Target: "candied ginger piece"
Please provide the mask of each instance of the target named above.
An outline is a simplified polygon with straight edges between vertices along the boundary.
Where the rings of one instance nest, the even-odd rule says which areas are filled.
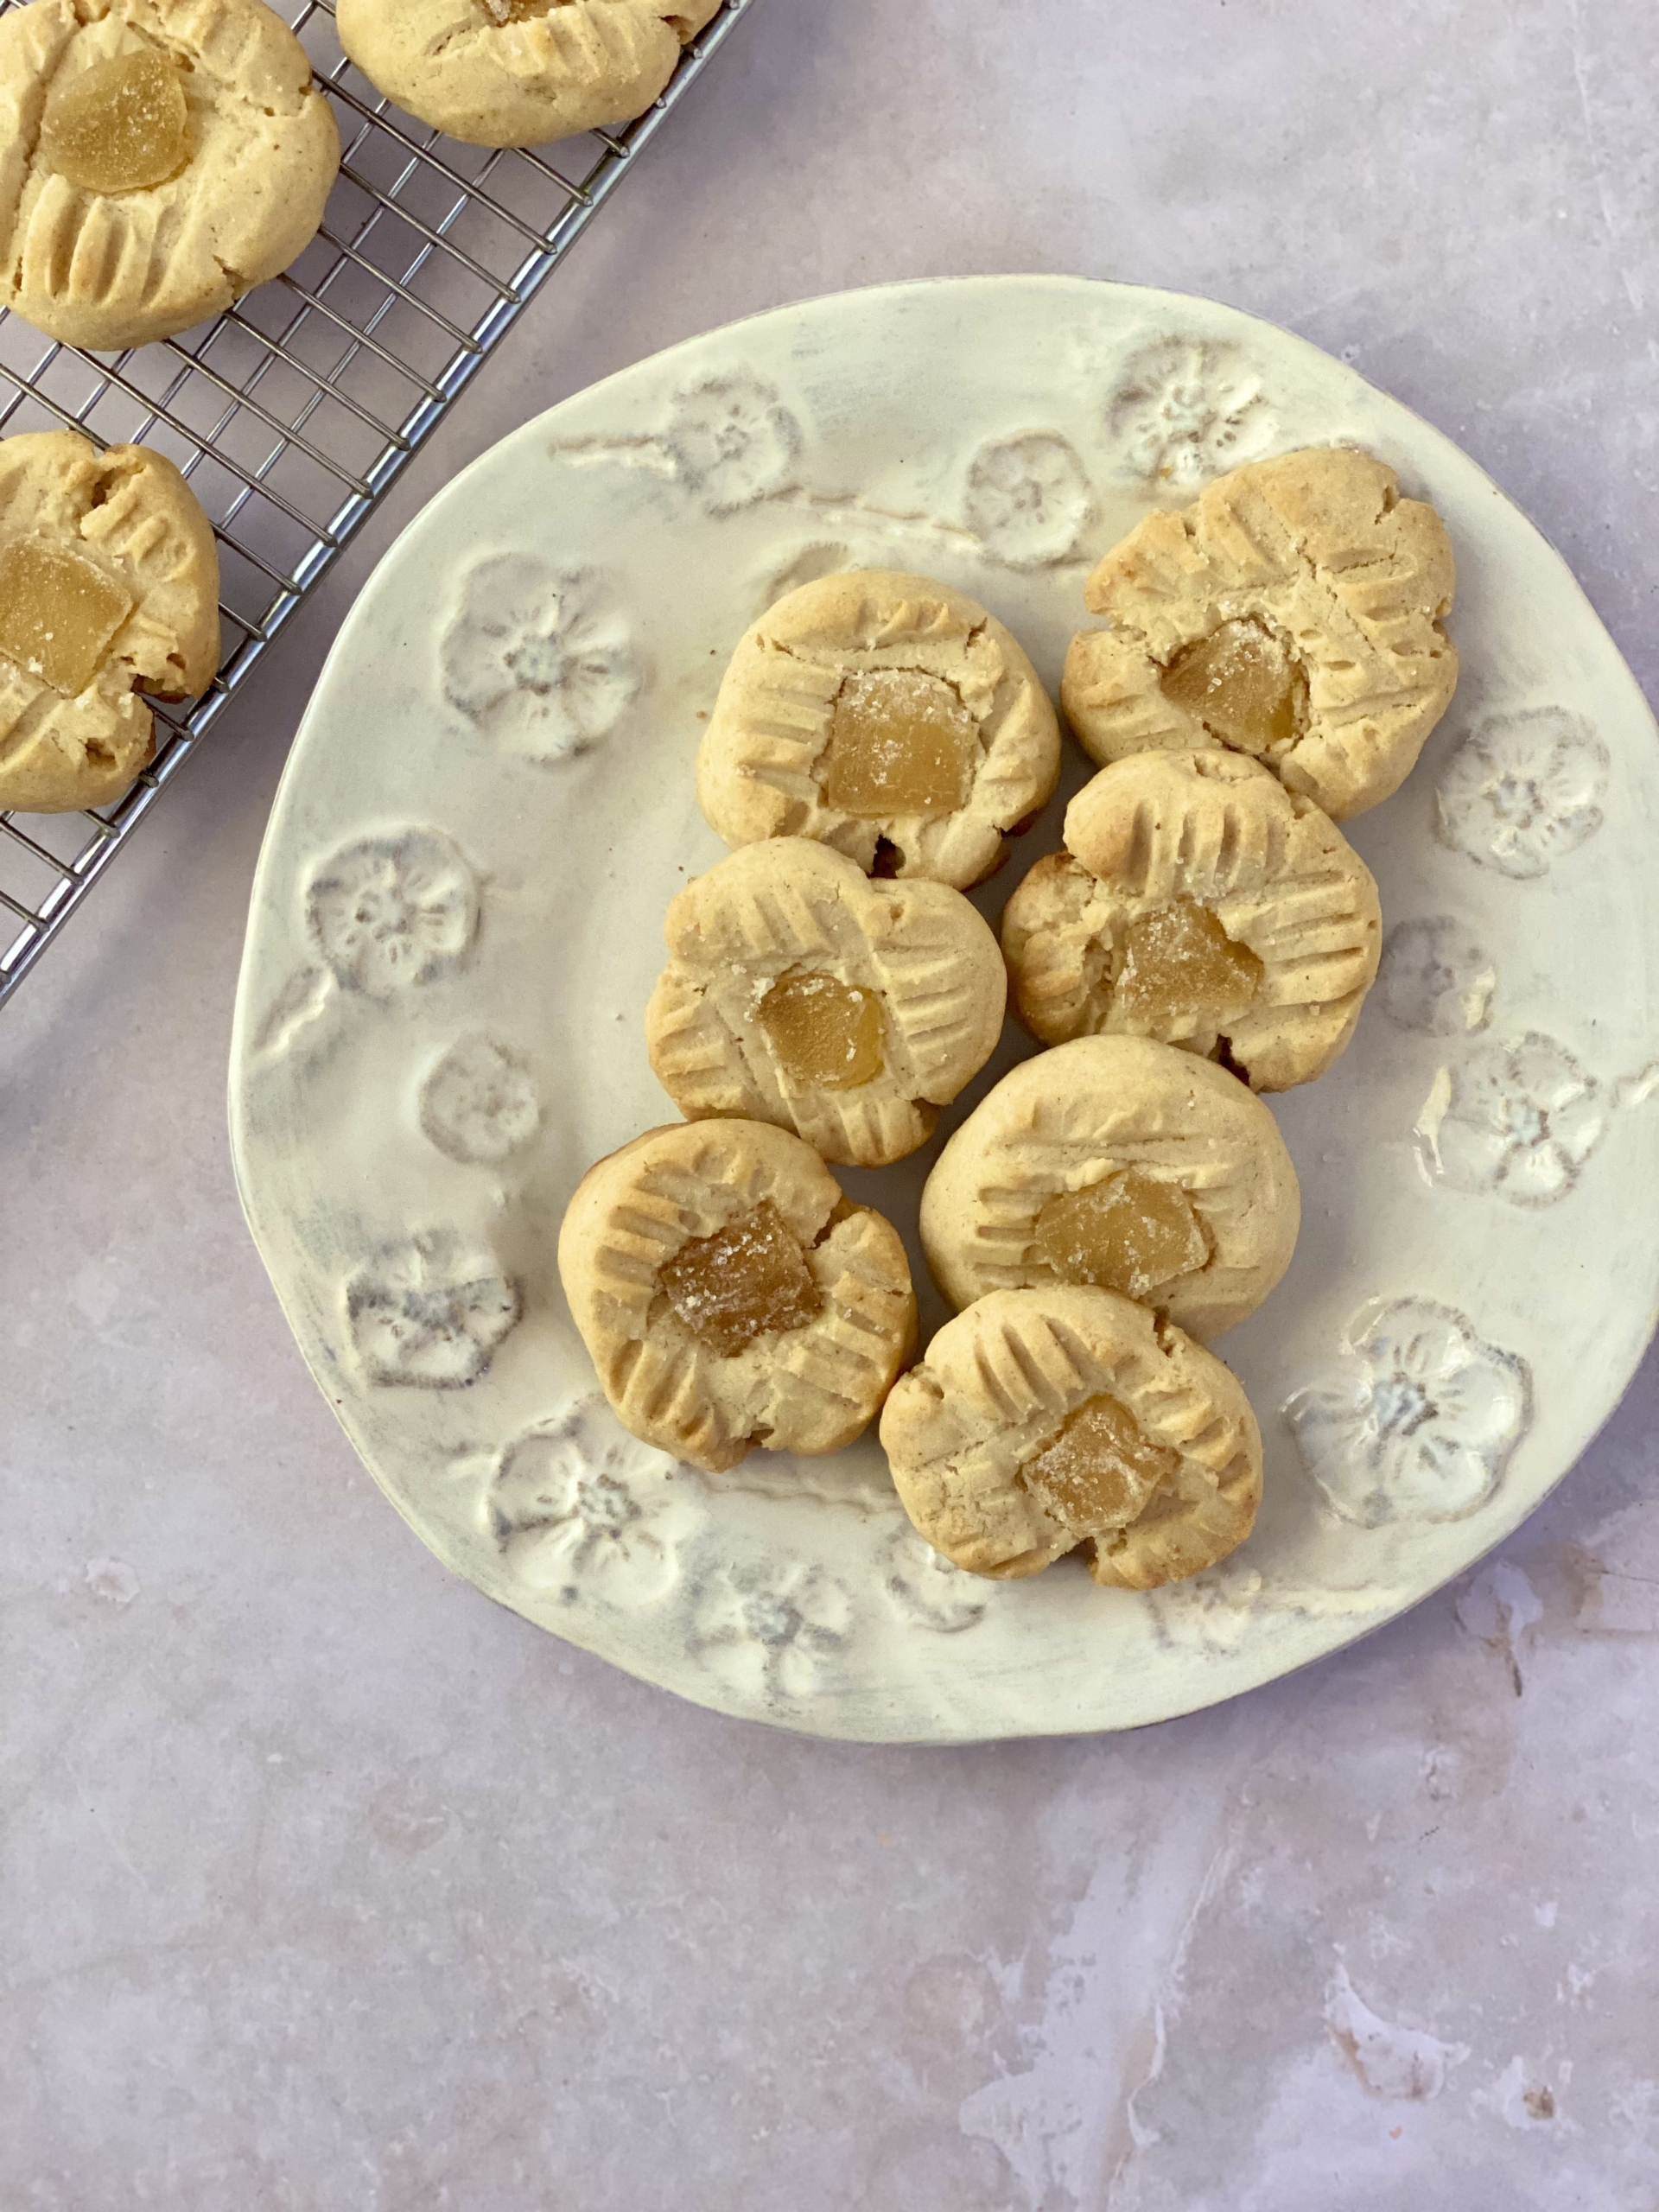
[[[144,47],[57,77],[45,103],[40,137],[41,156],[47,167],[78,188],[101,194],[119,194],[155,186],[175,175],[188,156],[187,110],[179,70],[167,55]]]
[[[763,1202],[747,1215],[711,1236],[689,1241],[661,1270],[660,1281],[672,1308],[690,1332],[721,1357],[734,1357],[760,1336],[799,1328],[822,1310],[823,1294],[807,1265],[802,1247],[770,1203]]]
[[[1205,1266],[1210,1256],[1209,1242],[1185,1187],[1130,1167],[1080,1190],[1058,1193],[1044,1203],[1036,1218],[1037,1249],[1063,1281],[1108,1288],[1142,1302],[1161,1287]]]
[[[95,679],[111,642],[134,607],[133,596],[97,563],[69,548],[39,540],[15,539],[0,550],[0,652],[61,694],[76,697]]]
[[[1121,965],[1114,988],[1114,1006],[1134,1020],[1156,1024],[1170,1017],[1220,1022],[1243,1015],[1255,1001],[1263,974],[1262,963],[1252,950],[1231,939],[1217,916],[1194,900],[1179,899],[1136,918],[1126,930]]]
[[[807,973],[785,976],[768,990],[759,1008],[759,1020],[785,1074],[792,1083],[844,1092],[864,1085],[883,1072],[883,1025],[881,1001],[876,994],[823,974]]]
[[[1116,1532],[1136,1521],[1160,1485],[1179,1469],[1180,1453],[1153,1441],[1122,1402],[1108,1394],[1086,1401],[1069,1415],[1056,1438],[1019,1471],[1023,1483],[1041,1505],[1079,1540]]]
[[[1295,739],[1298,693],[1303,683],[1299,668],[1280,640],[1255,620],[1241,620],[1223,623],[1215,632],[1181,650],[1163,672],[1160,686],[1166,697],[1201,721],[1211,735],[1225,745],[1256,756],[1274,753]]]
[[[537,16],[546,16],[561,0],[478,0],[482,10],[492,24],[498,28]]]
[[[949,683],[913,671],[877,671],[847,677],[834,706],[823,789],[827,805],[856,819],[911,818],[934,821],[956,812],[969,796],[979,755],[978,727]]]

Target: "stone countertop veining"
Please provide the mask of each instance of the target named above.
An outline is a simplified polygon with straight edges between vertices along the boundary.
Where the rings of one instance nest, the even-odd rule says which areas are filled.
[[[1497,1555],[1370,1642],[1229,1707],[1128,1737],[936,1751],[868,1750],[781,1737],[680,1705],[539,1634],[443,1573],[363,1474],[302,1366],[239,1218],[224,1137],[224,1066],[247,886],[282,755],[339,617],[397,526],[463,462],[536,410],[674,339],[784,299],[897,276],[1062,269],[1208,293],[1281,321],[1344,358],[1459,440],[1561,547],[1653,697],[1659,138],[1647,0],[1376,10],[1357,1],[1127,0],[1098,20],[1061,0],[758,1],[752,20],[299,621],[243,702],[0,1023],[5,1745],[0,2204],[39,2212],[154,2203],[173,2212],[626,2212],[656,2204],[958,2212],[1329,2212],[1335,2206],[1649,2209],[1659,2197],[1659,1926],[1649,1872],[1659,1840],[1659,1535],[1654,1358],[1581,1466]]]

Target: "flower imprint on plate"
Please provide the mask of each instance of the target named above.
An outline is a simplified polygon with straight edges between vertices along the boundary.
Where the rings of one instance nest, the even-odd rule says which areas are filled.
[[[486,1037],[464,1038],[448,1049],[430,1070],[420,1089],[419,1113],[422,1128],[429,1141],[449,1157],[463,1164],[500,1164],[532,1136],[540,1124],[540,1104],[528,1071],[515,1055]]]
[[[1426,1298],[1375,1301],[1362,1311],[1348,1331],[1349,1357],[1338,1370],[1289,1397],[1282,1408],[1306,1465],[1333,1510],[1344,1520],[1370,1528],[1399,1521],[1443,1522],[1467,1517],[1491,1496],[1531,1419],[1531,1378],[1526,1362],[1482,1340],[1465,1316]]]
[[[1464,1060],[1440,1070],[1415,1127],[1419,1160],[1429,1181],[1465,1192],[1498,1196],[1513,1205],[1535,1209],[1553,1204],[1573,1190],[1581,1168],[1605,1133],[1609,1112],[1601,1088],[1564,1047],[1547,1036],[1530,1032],[1516,1041],[1483,1043]]]
[[[1091,493],[1083,464],[1072,446],[1056,432],[1035,431],[988,442],[973,456],[967,472],[964,501],[965,519],[989,551],[1015,568],[1038,568],[1059,563],[1071,555],[1091,512]]]
[[[489,1255],[467,1247],[451,1231],[435,1231],[416,1236],[387,1249],[350,1276],[343,1291],[346,1324],[359,1362],[368,1380],[378,1383],[448,1389],[473,1382],[487,1369],[493,1352],[519,1318],[518,1294]]]
[[[482,1505],[492,1537],[520,1580],[537,1586],[557,1589],[567,1603],[590,1595],[612,1606],[633,1607],[658,1603],[679,1580],[681,1547],[706,1517],[675,1476],[676,1461],[626,1435],[598,1399],[580,1401],[516,1439],[501,1452]]]
[[[1160,1642],[1168,1649],[1193,1650],[1218,1656],[1237,1651],[1248,1635],[1264,1587],[1263,1576],[1255,1568],[1228,1564],[1146,1594],[1144,1599]]]
[[[1150,480],[1192,489],[1253,457],[1265,448],[1277,428],[1257,377],[1230,345],[1177,337],[1148,344],[1128,359],[1109,404],[1109,427],[1123,442],[1124,458],[1133,472]]]
[[[662,442],[675,472],[713,515],[734,512],[791,485],[801,442],[801,428],[770,385],[745,371],[709,376],[682,391],[674,402]]]
[[[1583,718],[1554,707],[1496,717],[1471,730],[1456,747],[1442,773],[1436,795],[1437,824],[1443,842],[1512,879],[1535,879],[1546,874],[1554,862],[1585,842],[1599,828],[1610,760],[1606,749]]]
[[[801,1698],[814,1689],[823,1663],[836,1657],[849,1642],[852,1604],[845,1586],[817,1567],[798,1560],[782,1563],[735,1563],[716,1569],[699,1592],[690,1639],[709,1666],[733,1686],[750,1693]]]
[[[984,1617],[989,1600],[1000,1586],[958,1567],[930,1547],[906,1522],[896,1529],[881,1548],[879,1568],[885,1592],[895,1611],[914,1626],[947,1635],[974,1626]]]
[[[306,918],[311,937],[336,981],[343,987],[382,1001],[454,971],[471,950],[478,923],[478,889],[473,872],[452,840],[436,830],[412,828],[383,836],[361,838],[340,848],[313,874],[305,895]]]
[[[644,685],[644,668],[628,624],[591,569],[556,569],[529,553],[492,556],[472,568],[463,582],[458,610],[444,632],[440,650],[445,696],[483,733],[508,750],[543,765],[554,765],[591,748],[608,734]]]
[[[1444,916],[1402,922],[1390,932],[1385,943],[1378,980],[1379,995],[1386,1013],[1399,1027],[1442,1038],[1476,1033],[1488,1026],[1497,982],[1496,966],[1471,932],[1456,918]]]

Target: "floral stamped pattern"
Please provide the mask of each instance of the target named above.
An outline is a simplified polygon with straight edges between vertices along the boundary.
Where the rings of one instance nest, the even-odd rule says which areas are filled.
[[[879,1569],[885,1593],[896,1611],[912,1625],[938,1633],[953,1634],[973,1626],[983,1618],[992,1597],[1001,1586],[963,1570],[932,1548],[906,1522],[898,1527],[881,1550]]]
[[[482,1502],[487,1526],[499,1549],[524,1581],[558,1591],[567,1604],[589,1596],[612,1606],[630,1608],[659,1602],[679,1580],[681,1547],[705,1518],[683,1484],[674,1481],[675,1462],[626,1436],[597,1399],[582,1401],[514,1440],[501,1454]]]
[[[1262,394],[1260,379],[1227,344],[1174,337],[1145,346],[1128,360],[1109,404],[1109,427],[1123,442],[1125,458],[1133,472],[1147,480],[1192,490],[1263,451],[1277,427]]]
[[[420,1089],[419,1114],[423,1131],[437,1148],[461,1164],[499,1165],[527,1141],[540,1125],[540,1106],[531,1078],[520,1061],[505,1048],[484,1037],[472,1037],[453,1045],[431,1069]]]
[[[1214,1656],[1238,1650],[1253,1628],[1255,1613],[1265,1587],[1260,1571],[1230,1562],[1146,1594],[1144,1601],[1152,1616],[1155,1634],[1166,1649],[1192,1649]]]
[[[601,579],[590,569],[556,570],[531,554],[493,555],[471,569],[462,585],[458,609],[443,634],[440,652],[445,696],[486,736],[527,760],[550,766],[582,753],[607,736],[644,684],[644,669],[626,621],[608,600]]]
[[[816,1688],[822,1669],[848,1645],[852,1623],[852,1602],[844,1586],[817,1567],[798,1560],[782,1563],[734,1563],[719,1568],[703,1586],[696,1610],[690,1642],[709,1667],[734,1687],[750,1694],[799,1700]]]
[[[1535,1209],[1554,1204],[1573,1188],[1580,1169],[1605,1134],[1609,1111],[1599,1084],[1560,1045],[1543,1034],[1531,1032],[1512,1043],[1492,1041],[1476,1049],[1464,1062],[1441,1070],[1415,1127],[1420,1161],[1430,1181],[1465,1192],[1497,1196],[1517,1206]]]
[[[337,983],[382,1001],[454,972],[472,948],[479,916],[478,887],[472,871],[452,840],[435,829],[411,829],[386,836],[360,839],[340,848],[312,877],[305,897],[308,931]]]
[[[821,518],[824,528],[841,531],[855,519],[902,537],[918,537],[957,553],[978,553],[1019,569],[1039,569],[1078,557],[1077,542],[1093,512],[1092,493],[1083,462],[1071,443],[1056,430],[1035,429],[983,442],[969,461],[963,496],[965,518],[887,506],[855,490],[815,487],[802,480],[803,426],[769,383],[747,371],[707,378],[677,394],[658,431],[585,437],[554,445],[554,455],[577,465],[609,464],[644,470],[680,485],[711,517],[728,517],[772,501]],[[785,590],[859,562],[851,546],[825,539],[807,544],[764,580],[761,612]]]
[[[471,1383],[485,1372],[495,1351],[519,1318],[518,1294],[487,1255],[467,1249],[451,1231],[423,1234],[388,1249],[348,1279],[343,1294],[346,1325],[360,1366],[371,1382],[449,1389]]]
[[[1491,1497],[1531,1420],[1531,1382],[1526,1362],[1483,1341],[1463,1315],[1433,1300],[1408,1298],[1373,1303],[1361,1312],[1348,1331],[1349,1359],[1329,1377],[1294,1395],[1282,1408],[1307,1469],[1335,1513],[1344,1521],[1371,1529],[1400,1521],[1443,1522],[1466,1518]]]
[[[1406,921],[1392,930],[1385,944],[1378,980],[1380,1000],[1390,1019],[1400,1027],[1440,1038],[1480,1033],[1489,1022],[1498,979],[1494,963],[1465,925],[1452,917],[1441,917]]]
[[[1073,447],[1056,432],[1033,431],[982,444],[969,464],[965,491],[965,519],[987,549],[1014,568],[1033,569],[1056,564],[1071,556],[1090,516],[1092,502],[1087,474]]]
[[[707,378],[678,394],[661,442],[675,471],[711,514],[734,513],[791,486],[802,440],[799,423],[782,404],[775,390],[756,376],[741,371]]]
[[[1544,875],[1554,862],[1585,842],[1599,827],[1610,763],[1606,749],[1586,721],[1561,709],[1550,707],[1495,718],[1475,728],[1458,744],[1441,776],[1436,800],[1439,834],[1445,843],[1510,878],[1527,880]]]

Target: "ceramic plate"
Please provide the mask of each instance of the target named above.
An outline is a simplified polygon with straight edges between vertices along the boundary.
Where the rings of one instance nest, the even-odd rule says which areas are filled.
[[[1615,1405],[1654,1327],[1656,1290],[1659,748],[1639,690],[1560,557],[1447,439],[1306,343],[1220,305],[1085,281],[1012,277],[909,284],[794,306],[694,340],[572,398],[498,445],[436,498],[385,557],[341,630],[293,750],[259,865],[237,1012],[232,1084],[234,1149],[247,1216],[306,1358],[366,1465],[428,1545],[491,1597],[642,1677],[725,1711],[829,1736],[938,1741],[1138,1726],[1240,1693],[1372,1630],[1475,1560],[1539,1503]],[[692,758],[727,656],[741,630],[784,588],[842,565],[903,566],[965,588],[1009,624],[1054,686],[1090,563],[1141,518],[1247,458],[1336,441],[1378,453],[1446,518],[1459,553],[1459,694],[1402,793],[1350,827],[1384,899],[1386,962],[1351,1051],[1323,1081],[1274,1101],[1306,1195],[1300,1249],[1274,1298],[1220,1345],[1257,1406],[1267,1444],[1266,1502],[1256,1534],[1219,1569],[1160,1594],[1103,1592],[1074,1562],[1012,1586],[975,1580],[940,1563],[908,1529],[873,1440],[824,1461],[757,1452],[726,1478],[705,1478],[633,1441],[608,1414],[562,1299],[553,1255],[563,1207],[588,1164],[673,1112],[649,1072],[640,1028],[670,896],[722,851],[696,810]],[[912,1241],[922,1176],[963,1111],[1031,1045],[1010,1026],[999,1058],[912,1162],[842,1179],[911,1236],[926,1334],[943,1319]],[[1059,841],[1058,801],[980,899],[993,918],[1017,874]],[[1089,772],[1072,753],[1062,800]]]

